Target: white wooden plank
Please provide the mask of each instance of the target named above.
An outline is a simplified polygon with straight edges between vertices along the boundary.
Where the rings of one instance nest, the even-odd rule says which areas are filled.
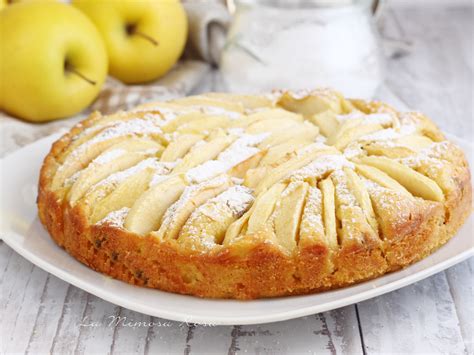
[[[472,5],[472,0],[449,0],[449,3],[445,0],[417,0],[415,5],[418,6],[426,7],[435,6],[439,6],[444,8],[447,6],[467,6]],[[414,0],[386,0],[391,4],[398,6],[396,7],[405,6],[413,9],[414,4]]]
[[[146,340],[149,328],[153,326],[151,320],[152,317],[126,309],[121,308],[118,317],[110,317],[103,326],[111,327],[115,328],[113,344],[111,351],[114,354],[141,354],[145,352]]]
[[[81,354],[104,354],[109,353],[113,347],[114,334],[117,328],[108,326],[109,317],[113,316],[117,316],[120,312],[121,307],[114,305],[99,298],[93,295],[89,294],[87,304],[84,310],[80,325],[80,332],[78,341],[74,352]]]
[[[59,321],[61,317],[61,313],[68,288],[68,284],[65,282],[52,275],[48,275],[47,281],[42,295],[41,296],[39,307],[33,330],[30,337],[27,349],[28,353],[36,354],[41,353],[47,353],[51,350]]]
[[[433,119],[443,130],[468,139],[472,139],[473,126],[472,117],[472,84],[473,78],[472,63],[472,41],[466,33],[472,26],[472,10],[467,9],[463,17],[453,10],[438,7],[430,8],[412,7],[414,8],[391,8],[386,18],[384,29],[384,35],[388,37],[411,41],[413,45],[411,52],[406,55],[389,59],[387,66],[387,82],[390,88],[405,102],[412,108],[422,111]]]
[[[34,326],[48,274],[35,266],[14,252],[12,255],[5,274],[2,285],[1,308],[3,310],[1,334],[5,341],[5,353],[19,352],[20,353],[25,352]]]
[[[393,353],[458,354],[464,353],[465,349],[454,304],[452,300],[447,280],[443,272],[413,285],[361,303],[358,306],[365,347],[368,354]]]
[[[455,306],[458,319],[459,319],[461,332],[464,340],[464,344],[468,354],[474,354],[474,326],[473,322],[474,318],[474,284],[473,286],[474,275],[473,271],[474,267],[474,258],[470,258],[470,259],[447,270],[446,273],[447,279]]]
[[[229,354],[241,353],[276,354],[295,354],[304,353],[331,354],[342,353],[353,354],[362,353],[362,349],[354,305],[332,311],[282,322],[261,325],[235,326],[232,332],[232,341],[229,348]]]
[[[13,251],[2,241],[0,241],[0,288],[1,292],[0,301],[0,308],[1,314],[6,314],[6,306],[8,297],[6,293],[6,288],[4,284],[4,280],[6,273]],[[5,333],[6,322],[2,320],[0,323],[0,333],[3,336],[0,336],[0,353],[6,353],[6,347],[7,341]]]
[[[192,337],[193,327],[190,327],[185,323],[170,321],[162,319],[156,317],[152,317],[152,322],[154,322],[155,326],[149,328],[146,341],[145,354],[181,354],[185,352],[187,341]]]
[[[84,312],[86,307],[89,294],[69,284],[66,294],[65,299],[60,312],[60,316],[50,353],[59,354],[72,354],[77,345],[80,333],[82,328],[81,326]]]
[[[348,306],[346,307],[326,312],[325,312],[328,331],[333,334],[333,343],[337,354],[355,354],[364,352],[362,351],[361,335],[359,331],[359,323],[357,318],[355,306]]]
[[[228,353],[228,350],[231,343],[231,336],[233,328],[232,326],[214,326],[211,324],[206,325],[194,325],[191,334],[187,338],[187,342],[185,352],[185,354],[200,354],[204,355],[209,354],[223,354]]]
[[[0,241],[0,287],[3,283],[3,279],[4,277],[13,252],[13,250],[2,241]]]

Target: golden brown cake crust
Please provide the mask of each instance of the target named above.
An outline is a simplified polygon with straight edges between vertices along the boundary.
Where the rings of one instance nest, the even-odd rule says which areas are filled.
[[[219,244],[204,252],[183,247],[176,239],[160,239],[151,234],[139,235],[108,223],[90,224],[86,209],[80,204],[72,205],[60,190],[52,188],[54,177],[58,168],[62,163],[62,155],[78,135],[102,117],[94,113],[90,118],[78,125],[56,142],[45,159],[40,173],[38,207],[40,219],[56,243],[77,259],[97,271],[128,283],[178,293],[203,297],[249,299],[310,293],[344,286],[370,279],[407,266],[427,256],[453,237],[471,212],[472,200],[472,190],[469,169],[463,153],[451,142],[449,154],[459,160],[452,162],[454,187],[444,191],[445,202],[427,201],[414,196],[405,204],[403,213],[385,206],[384,198],[391,195],[384,187],[367,184],[377,221],[379,238],[374,239],[362,229],[360,239],[365,242],[340,242],[336,249],[323,242],[300,242],[291,253],[271,241],[265,231],[242,236],[230,244]],[[423,117],[424,134],[435,141],[444,141],[443,135],[427,118]],[[352,102],[353,106],[364,112],[384,112],[384,105],[357,100]],[[422,172],[413,164],[413,170]]]

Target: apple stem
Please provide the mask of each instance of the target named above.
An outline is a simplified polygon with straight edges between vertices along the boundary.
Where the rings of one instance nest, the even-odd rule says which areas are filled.
[[[77,75],[78,76],[87,82],[92,85],[96,85],[96,82],[88,78],[84,75],[78,71],[73,67],[70,64],[66,63],[65,66],[65,70]]]
[[[149,41],[154,45],[157,46],[159,45],[159,42],[152,37],[148,35],[138,31],[134,30],[133,33],[134,34],[140,36]]]

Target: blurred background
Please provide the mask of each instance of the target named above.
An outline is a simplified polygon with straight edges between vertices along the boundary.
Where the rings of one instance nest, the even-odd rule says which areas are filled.
[[[3,154],[14,149],[18,135],[30,135],[21,139],[23,144],[77,122],[95,110],[109,113],[154,100],[162,100],[205,91],[266,92],[281,88],[296,90],[330,86],[350,97],[387,99],[387,91],[404,97],[406,106],[424,111],[431,116],[444,116],[438,123],[449,131],[450,126],[443,123],[448,111],[457,117],[472,117],[472,1],[468,0],[304,0],[211,0],[109,1],[75,0],[61,4],[44,0],[23,0],[12,2],[1,0],[0,5],[0,79],[0,123],[3,127]],[[472,119],[458,120],[464,132],[472,132]],[[50,122],[32,127],[24,122]],[[457,105],[445,96],[456,96]],[[52,11],[58,14],[56,20],[51,20]],[[50,9],[51,3],[62,8]],[[71,16],[71,21],[60,21]]]

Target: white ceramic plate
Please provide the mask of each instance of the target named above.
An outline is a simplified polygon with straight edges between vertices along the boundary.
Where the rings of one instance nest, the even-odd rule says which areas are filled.
[[[113,303],[139,312],[172,320],[211,324],[254,324],[285,320],[337,308],[374,297],[405,286],[434,274],[466,259],[474,254],[474,249],[472,240],[473,220],[472,216],[459,232],[457,236],[431,256],[403,270],[357,285],[337,290],[311,295],[286,297],[248,301],[202,299],[132,286],[105,276],[90,269],[77,261],[54,243],[39,221],[35,204],[38,174],[43,158],[59,135],[52,135],[14,153],[1,161],[1,219],[0,230],[4,241],[17,252],[37,266],[70,283],[86,291]],[[473,145],[454,137],[449,138],[461,145],[467,154],[472,166]]]

